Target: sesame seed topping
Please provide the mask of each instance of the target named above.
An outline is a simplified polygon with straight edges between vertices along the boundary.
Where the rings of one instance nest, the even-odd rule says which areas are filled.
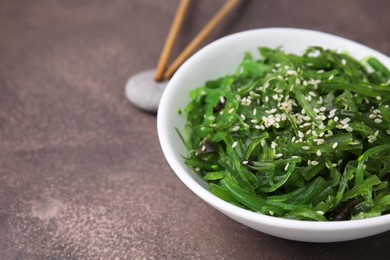
[[[377,118],[373,120],[375,121],[373,122],[377,123],[381,123],[382,121],[382,119]]]
[[[311,165],[315,166],[319,164],[318,161],[313,160],[312,162],[311,160]]]
[[[279,154],[275,154],[275,157],[279,158],[283,156],[283,154],[281,153],[277,153]]]
[[[287,163],[284,169],[286,172],[288,170],[289,164],[290,163]]]
[[[233,131],[238,131],[240,128],[240,126],[234,126],[232,130]]]
[[[302,149],[305,150],[309,150],[311,148],[308,146],[303,146]]]
[[[338,146],[338,142],[335,142],[332,146],[333,150],[334,149]]]
[[[318,155],[316,156],[321,156],[322,154],[320,150],[317,150],[316,154]]]
[[[232,148],[233,148],[237,147],[238,143],[236,140],[234,143],[233,141]]]

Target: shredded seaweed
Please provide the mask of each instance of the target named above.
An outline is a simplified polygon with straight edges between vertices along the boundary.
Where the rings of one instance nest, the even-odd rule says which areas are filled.
[[[291,219],[321,221],[359,219],[390,213],[390,188],[389,184],[390,160],[390,72],[377,58],[370,57],[361,62],[347,54],[317,47],[310,47],[301,56],[287,53],[280,49],[262,47],[258,49],[262,57],[256,60],[248,52],[234,74],[210,81],[190,93],[191,101],[182,112],[187,121],[182,139],[189,151],[185,158],[187,165],[195,169],[209,184],[210,191],[222,199],[238,206],[264,214]]]

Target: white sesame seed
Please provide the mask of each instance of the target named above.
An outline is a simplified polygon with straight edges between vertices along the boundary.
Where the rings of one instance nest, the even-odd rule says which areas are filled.
[[[310,95],[313,97],[316,97],[318,95],[312,91],[310,91],[309,94]]]
[[[297,156],[295,156],[295,155],[290,158],[295,159],[299,159],[301,157]]]
[[[275,154],[275,157],[279,158],[283,156],[283,154],[281,153],[277,153],[279,154]]]
[[[344,59],[341,60],[342,65],[346,65],[347,63],[348,62]]]
[[[311,132],[313,136],[318,136],[317,132],[315,130],[311,130],[313,131]]]
[[[325,140],[323,139],[316,139],[314,141],[318,144],[316,145],[320,145],[323,144]]]
[[[381,96],[377,96],[376,98],[377,100],[381,100],[383,98]]]
[[[303,117],[303,120],[308,121],[312,120],[311,119],[311,117],[307,116]]]
[[[308,131],[307,130],[305,134],[307,135],[310,135],[312,131],[310,128]]]
[[[382,121],[382,119],[377,118],[373,120],[375,121],[373,122],[377,123],[381,123]]]
[[[311,165],[315,166],[319,164],[317,161],[313,160],[312,162],[311,160]]]
[[[333,150],[334,149],[338,146],[338,142],[335,142],[332,146]]]
[[[277,143],[272,141],[271,144],[271,148],[275,149],[278,145]]]
[[[261,144],[261,145],[263,148],[266,144],[266,140],[262,140],[260,144]]]
[[[349,121],[350,123],[351,119],[347,117],[348,118],[345,118],[341,120],[340,121],[341,124],[346,125]]]
[[[289,164],[290,163],[287,163],[284,169],[286,172],[288,170]]]
[[[353,128],[349,126],[345,128],[346,131],[351,132],[353,131]]]
[[[242,163],[245,165],[249,164],[248,163],[248,161],[243,161]]]
[[[214,121],[216,119],[215,116],[210,116],[207,118],[211,121]]]
[[[336,123],[339,119],[336,115],[333,120],[334,120]]]
[[[303,132],[299,131],[298,132],[298,137],[300,138],[304,138],[304,136]]]
[[[318,128],[321,130],[325,129],[326,126],[322,124],[323,125],[319,125]]]
[[[337,111],[337,109],[333,109],[329,111],[329,114],[335,114]]]
[[[296,138],[294,135],[291,139],[292,144],[294,141],[295,143]],[[389,129],[388,131],[390,131]]]
[[[258,123],[258,120],[257,119],[253,119],[249,122],[254,123],[256,123],[254,124]]]
[[[231,114],[236,110],[234,108],[230,108],[228,111],[229,114]]]
[[[326,107],[322,106],[322,108],[321,106],[319,110],[322,112],[325,112],[326,111]]]
[[[334,75],[330,75],[328,79],[330,82],[334,77]]]
[[[309,150],[311,148],[308,146],[303,146],[302,149],[305,150]]]
[[[322,154],[320,150],[317,150],[316,154],[318,155],[316,156],[321,156]]]
[[[240,126],[236,126],[232,128],[232,131],[238,131],[240,128]]]
[[[237,147],[238,143],[236,140],[234,143],[233,141],[232,148],[233,148]]]
[[[266,103],[267,102],[269,101],[269,97],[267,96],[266,95],[264,99]]]
[[[253,110],[253,115],[256,115],[257,113],[257,109],[255,107]]]
[[[324,72],[324,70],[318,70],[318,71],[316,72],[320,74]]]

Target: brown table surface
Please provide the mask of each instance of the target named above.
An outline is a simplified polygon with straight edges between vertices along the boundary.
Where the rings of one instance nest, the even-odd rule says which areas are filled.
[[[390,232],[350,242],[322,244],[296,242],[273,237],[243,226],[218,212],[201,200],[180,182],[168,165],[161,151],[156,130],[156,115],[141,111],[128,102],[124,94],[124,84],[132,74],[155,66],[179,0],[71,0],[67,1],[53,0],[30,1],[16,0],[1,0],[0,5],[0,259],[314,259],[390,259]],[[313,1],[309,0],[253,0],[246,3],[210,37],[209,41],[231,33],[249,29],[267,27],[295,27],[319,30],[342,36],[359,42],[390,55],[390,2],[386,0]],[[175,50],[176,56],[222,4],[223,0],[198,0],[193,2]]]

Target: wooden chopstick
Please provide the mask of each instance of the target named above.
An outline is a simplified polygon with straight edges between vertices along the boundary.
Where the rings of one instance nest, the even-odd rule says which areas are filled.
[[[161,54],[159,60],[157,68],[155,74],[154,80],[158,82],[163,80],[165,71],[171,54],[178,35],[184,20],[187,11],[191,0],[182,0],[179,5],[177,10],[168,35]]]
[[[164,75],[164,79],[170,79],[175,72],[185,60],[189,58],[201,45],[206,39],[209,35],[220,23],[235,7],[239,4],[240,0],[228,0],[216,14],[212,18],[195,37],[183,51],[179,55],[168,68]]]

